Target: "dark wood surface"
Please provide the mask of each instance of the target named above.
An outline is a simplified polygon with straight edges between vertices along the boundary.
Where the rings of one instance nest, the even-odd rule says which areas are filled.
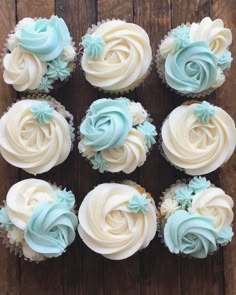
[[[135,295],[143,294],[148,295],[200,295],[231,295],[236,294],[236,239],[222,251],[204,260],[184,259],[171,255],[156,237],[147,249],[124,261],[110,261],[90,251],[78,237],[74,243],[62,257],[49,260],[41,264],[29,263],[12,255],[0,243],[0,295],[73,295],[78,294],[87,295],[116,295],[120,294]],[[154,55],[158,43],[168,30],[184,22],[198,21],[205,16],[218,17],[222,18],[227,26],[232,29],[234,38],[236,34],[236,0],[49,0],[0,0],[0,44],[4,44],[5,37],[14,27],[16,22],[24,17],[48,17],[55,13],[64,18],[77,45],[90,25],[104,19],[118,18],[139,24],[146,30],[150,37]],[[88,191],[101,182],[128,178],[122,174],[115,175],[107,174],[101,175],[97,172],[92,170],[90,165],[79,154],[76,146],[66,162],[47,173],[39,177],[71,188],[76,195],[78,207]],[[163,120],[170,111],[185,100],[169,91],[159,80],[153,62],[153,69],[143,85],[127,96],[142,103],[150,112],[159,131]],[[144,185],[157,202],[162,191],[177,179],[183,178],[184,174],[177,171],[164,160],[155,145],[145,165],[133,173],[128,177]],[[97,98],[105,95],[92,88],[85,80],[78,66],[72,79],[53,95],[60,101],[73,113],[76,127],[78,126],[91,102]],[[226,82],[218,91],[206,98],[225,109],[236,121],[236,63],[234,62]],[[209,176],[214,183],[220,186],[236,200],[236,155],[234,155],[228,164]],[[9,165],[0,158],[0,197],[3,201],[11,185],[21,179],[31,176]],[[14,92],[11,87],[5,85],[0,76],[0,114],[20,95]],[[235,41],[230,49],[236,57],[236,45]]]

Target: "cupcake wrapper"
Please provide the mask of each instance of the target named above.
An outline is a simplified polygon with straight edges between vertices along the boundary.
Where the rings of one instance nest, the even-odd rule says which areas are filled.
[[[105,90],[102,88],[97,87],[92,85],[94,88],[107,94],[119,95],[123,95],[128,93],[136,88],[140,86],[144,83],[144,81],[148,76],[152,70],[153,64],[153,59],[145,75],[139,80],[134,82],[133,84],[126,88],[121,90]],[[121,19],[111,18],[113,19],[109,19],[103,20],[99,22],[98,21],[96,25],[93,24],[90,28],[89,27],[85,35],[94,33],[99,26],[107,22],[115,20],[126,21]],[[78,52],[79,60],[79,66],[83,73],[85,78],[85,73],[81,65],[81,61],[83,54],[84,49],[83,48],[82,44],[80,41],[79,48],[79,54]]]
[[[161,41],[158,46],[156,54],[156,66],[157,72],[159,76],[162,81],[167,87],[169,89],[179,95],[189,98],[195,98],[202,99],[206,96],[210,95],[213,92],[219,88],[212,88],[212,87],[206,90],[199,93],[183,93],[176,90],[167,84],[165,77],[165,68],[164,70],[165,64],[165,59],[163,59],[160,53],[160,47],[162,43],[165,39],[171,35],[172,30],[168,32]],[[175,28],[186,26],[190,27],[191,24],[190,23],[186,23],[186,24],[183,23],[179,26]],[[225,77],[227,77],[229,72],[229,69],[228,69],[224,71]]]
[[[76,53],[76,55],[73,62],[69,62],[71,63],[71,70],[69,76],[64,79],[63,81],[57,80],[54,81],[52,85],[53,85],[53,89],[52,89],[48,92],[46,92],[42,90],[35,89],[31,90],[32,89],[25,89],[27,90],[20,92],[22,93],[26,92],[32,94],[48,94],[54,90],[56,90],[62,87],[71,77],[76,68],[77,63],[78,59],[78,54],[77,49],[75,45],[75,43],[72,38],[72,36],[70,36],[71,38],[71,44],[70,44],[74,49]],[[9,50],[7,47],[8,41],[8,40],[11,35],[15,33],[15,31],[16,25],[15,28],[12,30],[10,32],[6,38],[3,46],[2,51],[0,55],[0,64],[2,69],[4,70],[3,64],[3,60],[6,54],[11,52]],[[36,18],[32,18],[36,21],[42,18],[40,17]],[[11,86],[14,88],[12,85]]]

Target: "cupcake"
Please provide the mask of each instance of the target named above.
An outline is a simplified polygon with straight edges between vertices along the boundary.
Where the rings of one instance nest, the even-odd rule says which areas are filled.
[[[155,137],[157,134],[155,126],[150,123],[150,119],[147,112],[140,103],[131,101],[123,97],[115,99],[103,98],[93,102],[80,126],[80,139],[78,147],[81,154],[91,161],[93,169],[97,169],[102,173],[105,171],[114,172],[118,172],[122,171],[127,174],[131,173],[138,167],[142,166],[146,160],[147,154],[155,142]]]
[[[196,258],[206,258],[208,254],[215,252],[221,246],[226,246],[233,238],[232,223],[234,215],[232,209],[234,204],[232,198],[226,194],[223,190],[213,185],[205,177],[195,176],[190,180],[188,184],[184,181],[179,181],[164,192],[158,211],[158,219],[160,234],[165,244],[171,253],[179,254]]]
[[[7,194],[5,203],[0,212],[0,232],[6,246],[17,255],[22,256],[27,260],[38,262],[46,260],[48,258],[57,257],[63,254],[68,246],[75,240],[75,230],[77,226],[77,218],[73,210],[75,203],[75,197],[71,191],[63,190],[54,185],[52,185],[45,181],[36,179],[28,179],[19,182],[11,187]]]
[[[224,110],[205,101],[201,102],[196,101],[187,105],[184,104],[174,109],[165,120],[161,129],[161,143],[163,154],[168,161],[178,168],[182,169],[186,174],[193,175],[202,175],[212,172],[227,162],[233,153],[236,145],[236,130],[234,120]]]
[[[157,227],[156,210],[154,202],[149,193],[143,188],[131,181],[127,181],[123,184],[113,183],[108,183],[100,184],[87,194],[82,203],[79,209],[78,217],[79,221],[78,231],[81,238],[88,247],[95,252],[100,254],[109,259],[114,260],[121,260],[130,257],[138,251],[147,247],[156,234]]]
[[[76,50],[68,29],[63,19],[52,15],[50,19],[42,18],[39,19],[25,18],[16,25],[15,29],[8,37],[6,41],[6,46],[3,59],[3,66],[4,70],[3,74],[3,78],[6,83],[12,85],[16,91],[37,91],[47,93],[51,91],[55,85],[59,85],[61,81],[66,80],[71,74],[75,66]]]
[[[81,60],[81,64],[82,68],[85,73],[86,80],[95,87],[97,87],[107,92],[114,93],[123,93],[132,90],[141,84],[149,72],[152,59],[152,54],[149,37],[145,31],[138,25],[119,20],[111,20],[99,23],[88,30],[87,34],[82,38],[83,54]]]
[[[64,107],[54,99],[45,95],[34,95],[21,100],[13,104],[3,116],[0,120],[0,153],[7,162],[16,167],[24,169],[27,172],[34,175],[46,172],[65,161],[69,154],[72,148],[72,143],[74,138],[73,129],[73,117],[70,113],[66,111]]]
[[[165,83],[171,88],[180,94],[192,97],[198,97],[207,95],[223,84],[225,80],[225,75],[231,66],[232,58],[231,53],[228,49],[232,42],[232,34],[230,29],[224,27],[224,23],[220,18],[213,21],[208,16],[199,23],[195,23],[182,25],[170,31],[161,43],[158,49],[157,56],[157,69],[160,76]]]

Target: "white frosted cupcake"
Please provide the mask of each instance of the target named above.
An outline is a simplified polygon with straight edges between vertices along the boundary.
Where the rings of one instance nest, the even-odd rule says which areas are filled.
[[[8,36],[3,62],[3,66],[4,70],[3,74],[3,78],[6,83],[12,85],[14,89],[21,92],[30,90],[48,93],[53,89],[55,85],[67,79],[71,74],[75,66],[76,50],[68,29],[63,19],[53,15],[50,19],[42,18],[39,19],[25,18],[17,24],[14,31]]]
[[[215,252],[221,246],[225,246],[231,241],[233,236],[232,225],[234,214],[232,210],[234,203],[231,197],[225,194],[223,190],[213,185],[204,177],[198,177],[194,176],[188,184],[184,181],[179,181],[164,192],[158,213],[159,228],[161,237],[171,253],[194,257],[195,258],[206,258],[208,254]]]
[[[123,184],[113,183],[108,183],[100,184],[87,194],[80,207],[78,215],[79,221],[78,231],[81,238],[88,247],[95,252],[100,254],[109,259],[114,260],[121,260],[130,257],[138,251],[147,247],[156,234],[157,227],[156,216],[156,210],[154,202],[150,195],[145,190],[135,183],[128,181]]]
[[[93,169],[97,169],[102,173],[105,171],[114,172],[118,172],[122,171],[127,174],[131,173],[138,167],[142,166],[146,160],[147,154],[155,142],[155,137],[157,134],[155,126],[150,123],[150,119],[147,112],[140,103],[131,101],[126,98],[122,97],[116,99],[102,98],[93,102],[80,126],[80,141],[78,147],[81,154],[92,162]]]
[[[73,129],[73,116],[59,103],[52,98],[45,96],[35,95],[28,97],[13,104],[3,116],[0,120],[0,152],[4,159],[13,166],[24,169],[27,172],[34,175],[46,172],[65,161],[70,153],[72,147],[72,143],[74,139]]]
[[[227,162],[233,153],[236,145],[236,130],[234,120],[224,110],[205,101],[201,102],[197,102],[187,105],[184,104],[174,109],[165,120],[161,129],[162,150],[166,159],[175,166],[183,170],[186,174],[193,175],[202,175],[212,172]]]
[[[75,240],[75,230],[77,226],[77,218],[73,210],[75,203],[75,197],[71,191],[63,190],[42,180],[34,179],[28,179],[19,182],[11,187],[7,194],[5,204],[0,211],[0,232],[4,242],[16,255],[23,256],[26,260],[38,262],[45,260],[48,258],[57,257],[63,254],[68,246]]]
[[[233,59],[229,50],[232,40],[232,34],[230,29],[224,27],[224,23],[220,18],[213,21],[207,16],[199,23],[195,23],[182,25],[170,31],[161,43],[157,52],[157,69],[160,76],[165,83],[172,89],[181,94],[192,97],[198,97],[207,95],[223,84],[225,80],[225,74],[229,69]]]
[[[94,86],[111,93],[123,93],[131,90],[140,85],[147,75],[149,71],[152,59],[152,54],[149,37],[145,31],[138,25],[119,20],[110,20],[105,22],[99,23],[91,28],[83,38],[82,43],[84,50],[81,61],[81,66],[85,73],[86,80]]]

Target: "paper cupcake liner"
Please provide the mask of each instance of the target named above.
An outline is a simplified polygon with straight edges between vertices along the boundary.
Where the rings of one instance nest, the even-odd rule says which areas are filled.
[[[71,151],[73,148],[75,139],[75,135],[74,120],[73,116],[70,112],[66,110],[64,106],[54,98],[53,97],[46,94],[35,94],[37,93],[34,94],[25,96],[20,99],[15,101],[7,110],[9,110],[14,103],[19,101],[22,100],[28,99],[33,100],[47,101],[52,108],[53,108],[59,113],[66,119],[70,126],[70,135],[72,143]]]
[[[163,58],[162,57],[160,53],[160,47],[162,43],[165,39],[171,35],[172,30],[170,30],[164,37],[159,44],[156,53],[156,66],[157,72],[159,76],[162,81],[167,87],[169,89],[177,94],[183,96],[181,97],[194,98],[203,99],[204,97],[209,95],[220,87],[214,88],[212,88],[212,87],[203,91],[199,93],[183,93],[173,88],[166,82],[165,75],[165,59]],[[175,28],[179,28],[185,26],[191,27],[190,26],[192,25],[189,23],[183,23],[179,26]],[[225,78],[227,78],[229,71],[229,69],[223,71],[225,76]]]
[[[70,74],[62,81],[58,80],[60,79],[55,80],[52,84],[53,88],[47,92],[46,92],[42,90],[38,90],[37,88],[32,90],[31,89],[27,89],[24,91],[19,92],[22,93],[26,92],[32,94],[47,94],[51,93],[51,92],[59,89],[60,88],[69,81],[74,71],[75,71],[78,58],[78,54],[77,49],[73,40],[72,36],[70,34],[71,40],[70,46],[71,45],[72,46],[76,53],[75,57],[73,61],[69,62],[71,64],[70,67]],[[10,32],[5,39],[0,56],[0,64],[3,71],[4,69],[3,64],[3,60],[6,54],[9,53],[10,53],[10,51],[7,47],[8,41],[11,35],[15,33],[16,24],[14,29],[10,31]],[[36,18],[32,18],[36,21],[42,18],[40,17]],[[13,87],[14,88],[11,84],[7,84]]]
[[[96,89],[107,94],[118,95],[123,95],[128,93],[132,91],[136,88],[141,86],[144,82],[144,81],[148,76],[151,73],[153,65],[153,57],[150,65],[147,71],[143,77],[135,82],[129,86],[121,90],[106,90],[102,88],[94,86],[88,82],[88,83]],[[97,24],[92,24],[92,26],[88,28],[87,32],[86,33],[82,38],[87,34],[93,34],[99,26],[107,22],[116,20],[125,21],[118,18],[111,18],[113,19],[108,19],[97,22]],[[83,54],[84,50],[81,41],[79,44],[79,54],[78,52],[79,60],[79,66],[83,73],[83,74],[85,78],[86,74],[81,65],[81,61]]]

